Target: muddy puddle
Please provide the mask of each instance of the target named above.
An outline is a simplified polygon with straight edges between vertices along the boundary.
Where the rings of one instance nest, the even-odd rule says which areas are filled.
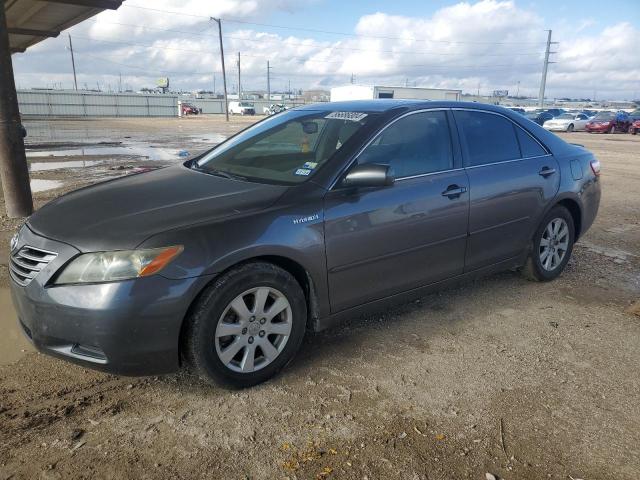
[[[53,189],[58,188],[65,184],[61,181],[57,180],[41,179],[30,179],[31,189],[33,193],[41,192]]]
[[[26,353],[34,350],[33,348],[22,332],[18,324],[15,312],[12,304],[9,290],[5,288],[0,288],[0,365],[4,365],[15,362]]]
[[[29,171],[32,172],[46,171],[59,169],[78,168],[85,168],[95,166],[105,162],[98,160],[73,160],[75,161],[45,162],[31,162],[29,165]]]
[[[27,150],[26,154],[27,158],[60,157],[108,156],[130,156],[143,157],[152,160],[172,160],[189,156],[189,152],[183,149],[161,148],[152,146],[134,145],[129,145],[125,146],[106,146],[84,147],[65,149],[37,150]]]

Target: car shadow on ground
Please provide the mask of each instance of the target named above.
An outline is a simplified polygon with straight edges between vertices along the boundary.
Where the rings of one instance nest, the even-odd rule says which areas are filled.
[[[372,348],[380,342],[366,334],[375,331],[382,331],[391,328],[398,333],[402,343],[408,343],[422,351],[428,351],[430,341],[439,335],[450,335],[466,318],[464,312],[470,295],[481,297],[492,296],[508,287],[522,288],[532,284],[520,276],[518,272],[508,271],[467,281],[457,286],[423,296],[411,301],[390,306],[370,314],[356,315],[333,327],[318,333],[308,331],[299,352],[290,363],[274,378],[264,383],[265,386],[281,386],[294,379],[306,378],[319,368],[338,356],[342,362],[361,358],[361,350],[368,350],[367,343]],[[218,392],[243,390],[232,387],[212,387],[187,368],[183,368],[179,373],[162,377],[161,382],[174,392],[177,388],[186,393],[196,393],[209,394],[214,390]],[[425,317],[417,331],[415,316]],[[419,340],[412,338],[409,332],[414,333]]]

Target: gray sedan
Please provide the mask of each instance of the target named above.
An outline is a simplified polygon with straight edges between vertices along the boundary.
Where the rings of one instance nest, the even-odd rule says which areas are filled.
[[[586,149],[569,144],[518,114],[500,107],[468,103],[379,100],[309,105],[266,118],[190,162],[102,183],[61,196],[34,213],[12,241],[10,259],[12,296],[24,332],[42,352],[90,367],[125,375],[171,373],[187,362],[206,380],[238,386],[252,386],[273,376],[293,359],[307,330],[319,331],[362,312],[407,300],[466,279],[516,267],[532,280],[549,281],[559,276],[568,262],[574,243],[594,222],[600,199],[600,163]]]

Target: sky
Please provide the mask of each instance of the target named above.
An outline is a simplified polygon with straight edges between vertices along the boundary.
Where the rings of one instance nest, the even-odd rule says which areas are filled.
[[[237,57],[240,52],[242,90],[267,90],[267,60],[271,64],[271,91],[294,89],[327,89],[354,81],[359,84],[404,85],[461,89],[466,93],[488,95],[495,90],[509,90],[510,94],[538,96],[547,32],[551,28],[553,45],[546,92],[548,98],[640,99],[640,0],[595,1],[505,0],[456,1],[434,0],[215,0],[125,0],[117,11],[106,11],[12,58],[18,88],[42,87],[73,88],[73,82],[68,35],[72,37],[79,88],[110,90],[153,88],[159,77],[170,77],[171,91],[222,90],[221,62],[217,25],[210,17],[221,18],[229,92],[237,91]]]

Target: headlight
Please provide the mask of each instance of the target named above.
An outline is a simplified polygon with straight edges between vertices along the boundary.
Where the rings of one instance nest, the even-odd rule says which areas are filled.
[[[171,247],[125,251],[100,252],[83,254],[77,257],[68,264],[54,282],[56,284],[93,283],[107,282],[130,279],[149,276],[159,272],[183,251],[183,246],[171,246]]]

